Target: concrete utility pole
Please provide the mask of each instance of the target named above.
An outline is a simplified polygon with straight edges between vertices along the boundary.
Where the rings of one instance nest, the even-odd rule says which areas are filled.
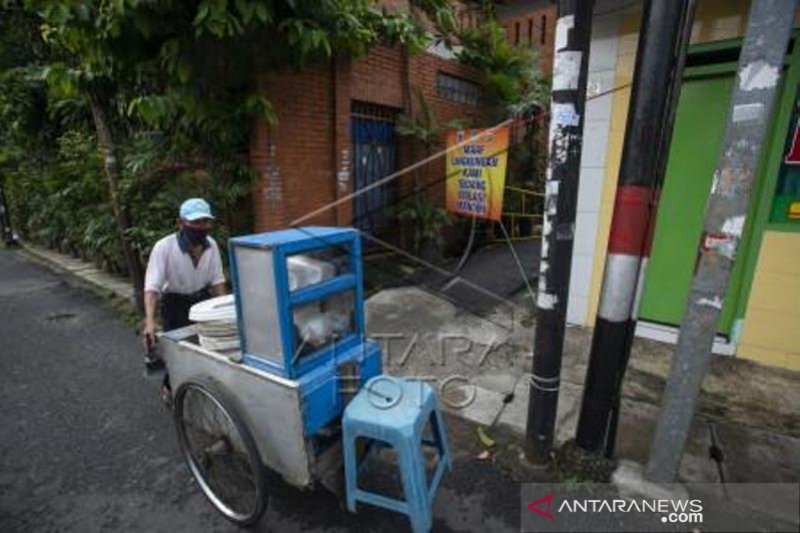
[[[548,460],[552,446],[558,398],[573,247],[587,82],[593,0],[560,0],[556,28],[554,69],[549,134],[549,164],[547,173],[537,306],[537,318],[534,349],[533,370],[531,379],[526,430],[526,454],[531,461],[542,463]]]
[[[587,452],[599,452],[605,444],[609,454],[613,450],[620,392],[638,316],[638,299],[649,253],[657,206],[658,191],[663,178],[672,132],[674,113],[680,88],[685,52],[691,30],[695,1],[691,0],[648,0],[645,4],[639,37],[630,106],[608,246],[603,283],[576,436],[576,444]]]
[[[724,138],[707,205],[703,236],[700,243],[699,257],[678,339],[671,371],[663,397],[661,410],[646,474],[651,481],[669,483],[675,480],[701,385],[709,363],[712,346],[746,216],[754,177],[782,70],[795,12],[796,0],[761,0],[752,3],[746,34],[739,59]]]

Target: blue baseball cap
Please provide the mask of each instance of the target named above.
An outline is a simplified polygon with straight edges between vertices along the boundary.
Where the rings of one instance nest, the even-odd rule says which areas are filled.
[[[212,219],[216,218],[211,213],[210,205],[202,198],[191,198],[183,202],[180,208],[179,215],[181,219],[189,221],[195,221],[201,219]]]

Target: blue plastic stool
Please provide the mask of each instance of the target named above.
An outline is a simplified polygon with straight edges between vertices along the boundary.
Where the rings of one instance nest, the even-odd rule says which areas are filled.
[[[349,511],[355,512],[357,500],[408,515],[414,532],[419,533],[430,531],[432,524],[432,502],[445,470],[451,468],[451,460],[442,417],[437,405],[437,398],[432,388],[424,382],[381,375],[371,378],[345,408],[342,421],[347,504]],[[359,466],[357,461],[356,440],[360,437],[387,444],[396,449],[405,501],[359,489],[357,485],[358,472],[368,461],[369,451]],[[437,465],[429,487],[426,479],[425,462],[422,449],[423,445],[436,447],[438,455]],[[422,436],[426,424],[430,419],[434,441],[423,441]]]

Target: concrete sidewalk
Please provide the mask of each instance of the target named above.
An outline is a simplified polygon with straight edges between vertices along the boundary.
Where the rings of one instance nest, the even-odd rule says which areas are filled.
[[[454,415],[485,427],[507,450],[495,450],[497,457],[520,482],[530,481],[537,472],[528,470],[521,456],[527,417],[534,327],[527,320],[523,297],[506,303],[496,311],[479,317],[419,288],[400,288],[382,291],[367,301],[368,332],[384,344],[384,366],[386,372],[429,380],[438,384],[443,408]],[[800,386],[800,373],[766,367],[733,358],[715,357],[704,381],[699,408],[692,425],[679,472],[679,481],[686,484],[716,484],[723,495],[722,507],[731,512],[746,508],[797,526],[791,507],[775,508],[777,484],[744,494],[724,489],[731,483],[800,483]],[[646,464],[659,412],[659,403],[669,369],[673,347],[656,342],[636,339],[624,383],[615,456],[625,464]],[[592,332],[582,328],[567,328],[555,435],[556,447],[573,438],[577,422]]]
[[[450,303],[419,288],[396,288],[377,293],[367,303],[368,332],[384,344],[384,365],[387,372],[435,381],[439,386],[445,410],[486,427],[493,433],[507,433],[520,441],[524,435],[528,404],[528,387],[534,327],[523,323],[526,312],[518,305],[513,316],[505,312],[509,306],[525,301],[507,302],[500,312],[482,317],[460,310]],[[800,478],[800,373],[766,367],[733,358],[715,358],[703,387],[702,397],[679,475],[684,482],[799,482]],[[652,341],[636,340],[625,382],[616,454],[621,458],[646,463],[658,412],[658,405],[668,372],[673,347]],[[560,444],[574,436],[592,333],[583,328],[568,328],[558,409],[556,442]],[[722,451],[722,461],[718,463],[709,456],[712,444]]]

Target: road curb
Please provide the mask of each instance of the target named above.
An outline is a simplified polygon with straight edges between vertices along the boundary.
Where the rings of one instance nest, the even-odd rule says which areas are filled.
[[[20,242],[17,250],[33,261],[60,275],[68,277],[70,281],[123,308],[127,312],[135,313],[136,309],[132,288],[127,278],[107,273],[82,260],[73,258],[52,250],[48,250],[26,242]]]

